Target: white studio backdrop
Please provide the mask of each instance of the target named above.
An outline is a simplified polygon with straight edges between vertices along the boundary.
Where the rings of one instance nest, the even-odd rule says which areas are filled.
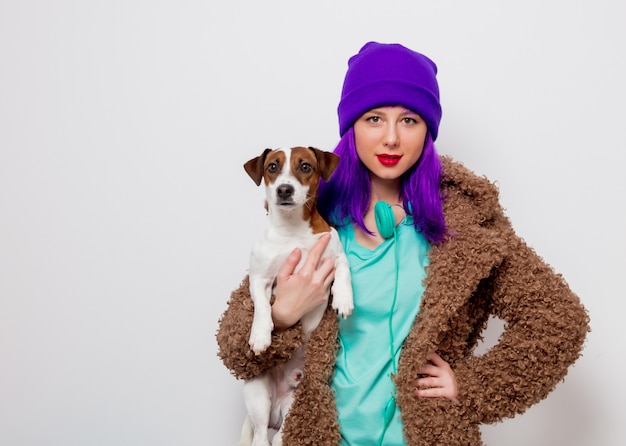
[[[331,151],[338,139],[336,109],[347,60],[365,41],[399,42],[431,56],[438,64],[444,114],[436,147],[499,184],[502,201],[517,230],[567,280],[591,313],[592,329],[583,356],[552,395],[520,417],[483,429],[486,445],[615,446],[626,444],[622,407],[626,392],[623,382],[625,329],[622,279],[626,248],[625,112],[626,36],[622,3],[608,0],[448,1],[294,1],[244,2],[115,0],[106,2],[0,0],[0,444],[4,446],[236,445],[244,413],[240,383],[228,373],[216,356],[215,332],[230,292],[246,273],[249,249],[264,225],[261,190],[246,176],[241,165],[266,147],[302,143]],[[488,343],[496,340],[498,327],[490,326]]]

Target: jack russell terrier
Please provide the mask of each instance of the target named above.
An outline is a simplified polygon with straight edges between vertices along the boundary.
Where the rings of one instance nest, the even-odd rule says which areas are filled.
[[[288,150],[276,150],[266,149],[261,155],[250,160],[244,164],[244,169],[258,186],[264,181],[266,196],[265,205],[269,220],[264,235],[254,246],[251,252],[249,270],[250,292],[254,305],[254,314],[249,343],[256,355],[270,347],[273,327],[270,300],[278,271],[294,248],[302,249],[302,258],[298,269],[306,258],[308,252],[322,234],[330,232],[331,238],[323,256],[334,258],[335,272],[334,281],[331,287],[332,307],[342,317],[347,317],[353,311],[353,299],[348,261],[337,233],[319,214],[316,207],[317,189],[320,178],[328,180],[338,165],[339,157],[335,154],[310,147],[295,147]],[[306,341],[323,317],[326,305],[321,305],[301,318],[305,338],[303,345],[287,363],[279,365],[257,377],[246,381],[243,388],[244,399],[248,415],[243,427],[239,446],[269,446],[268,429],[277,429],[272,442],[273,446],[282,446],[282,425],[293,400],[293,392],[303,377]]]

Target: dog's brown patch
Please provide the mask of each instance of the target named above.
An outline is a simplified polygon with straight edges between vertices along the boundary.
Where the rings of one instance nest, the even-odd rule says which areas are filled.
[[[286,161],[286,154],[281,150],[275,150],[267,153],[264,162],[264,166],[263,177],[265,184],[271,184],[275,182],[277,176],[282,172],[285,167]]]
[[[325,152],[312,147],[295,147],[291,149],[290,167],[292,172],[299,182],[309,186],[308,193],[307,202],[303,209],[303,217],[305,221],[309,221],[314,234],[330,231],[330,227],[317,211],[316,203],[317,197],[317,191],[319,184],[319,179],[328,180],[338,164],[339,157],[329,152]]]

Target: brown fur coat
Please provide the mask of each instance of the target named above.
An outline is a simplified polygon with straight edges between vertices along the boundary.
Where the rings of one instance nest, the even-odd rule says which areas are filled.
[[[421,308],[402,350],[396,382],[398,404],[401,410],[407,445],[482,445],[478,424],[495,422],[521,413],[544,398],[565,377],[568,368],[580,355],[589,325],[587,312],[563,279],[515,234],[499,203],[497,188],[484,178],[478,177],[460,164],[443,156],[444,177],[442,184],[446,196],[444,210],[450,235],[443,243],[431,247]],[[295,393],[295,401],[285,423],[283,440],[286,446],[305,445],[338,445],[339,429],[335,404],[330,386],[337,346],[337,317],[329,307],[323,320],[308,342],[304,378]],[[237,378],[246,379],[257,375],[278,362],[287,360],[301,342],[301,327],[297,325],[287,330],[274,333],[271,348],[257,357],[247,346],[253,311],[246,278],[232,294],[217,333],[219,356]],[[426,361],[427,353],[435,351],[452,366],[457,380],[460,404],[456,405],[445,399],[420,399],[414,395],[416,373]],[[505,321],[505,330],[497,344],[480,357],[472,353],[491,314]]]

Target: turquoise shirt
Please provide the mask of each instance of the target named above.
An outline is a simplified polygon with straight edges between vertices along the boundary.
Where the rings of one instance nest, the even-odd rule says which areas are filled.
[[[425,268],[428,262],[429,245],[425,238],[415,230],[411,216],[407,216],[398,227],[396,238],[387,239],[372,251],[356,243],[353,226],[347,225],[339,228],[338,232],[350,264],[355,306],[353,313],[345,319],[340,319],[339,330],[340,343],[332,385],[336,398],[343,446],[365,446],[370,445],[401,446],[406,444],[403,438],[400,411],[397,407],[385,431],[385,408],[395,408],[395,402],[392,398],[396,391],[390,375],[396,371],[402,344],[409,332],[417,314],[424,289]],[[397,268],[398,264],[397,294],[394,302]],[[393,335],[390,335],[390,315]],[[393,336],[393,362],[391,350]],[[384,435],[384,442],[379,442]]]

